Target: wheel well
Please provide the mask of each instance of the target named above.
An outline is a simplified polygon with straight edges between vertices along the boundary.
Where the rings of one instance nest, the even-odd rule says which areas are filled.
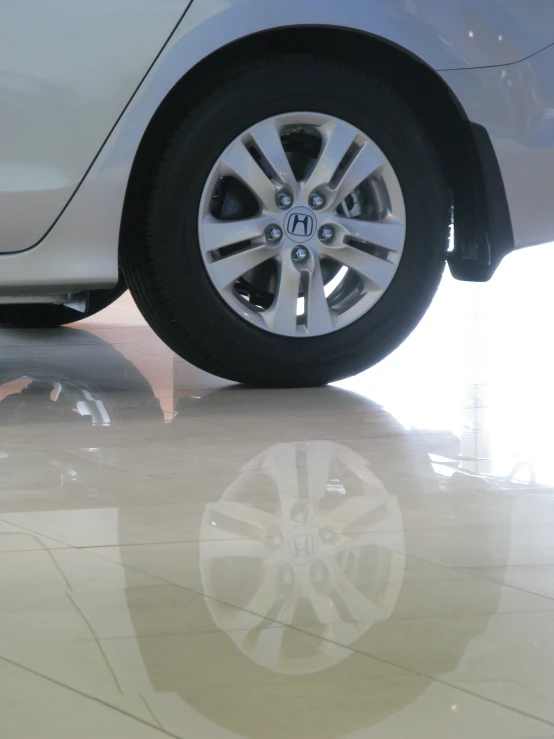
[[[499,240],[490,233],[490,209],[498,199],[505,203],[505,195],[499,170],[500,199],[497,193],[487,193],[480,153],[483,147],[477,148],[475,131],[458,102],[440,76],[428,66],[402,49],[380,39],[358,31],[343,29],[305,26],[271,30],[243,38],[211,54],[189,71],[169,93],[158,109],[145,133],[133,164],[123,213],[121,249],[129,243],[127,224],[142,206],[158,157],[178,122],[211,84],[218,84],[222,71],[248,59],[272,54],[299,53],[332,58],[358,66],[379,78],[399,95],[414,111],[438,153],[451,191],[455,222],[455,247],[450,261],[456,263],[455,275],[461,279],[488,279],[502,258],[514,246],[510,243],[511,225]],[[510,224],[506,203],[501,222]],[[464,275],[464,263],[470,267]]]

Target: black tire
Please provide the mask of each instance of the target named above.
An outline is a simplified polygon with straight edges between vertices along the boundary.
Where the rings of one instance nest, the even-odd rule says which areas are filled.
[[[124,281],[120,280],[113,289],[90,291],[88,309],[82,313],[66,306],[49,304],[17,305],[0,305],[0,328],[27,328],[31,329],[48,328],[53,328],[77,322],[95,314],[106,308],[118,299],[127,289]]]
[[[127,283],[140,309],[154,331],[180,356],[204,370],[233,381],[262,386],[316,386],[353,375],[380,361],[402,343],[424,315],[437,289],[445,265],[450,219],[450,201],[447,187],[438,159],[416,117],[400,98],[378,80],[349,65],[309,56],[285,55],[264,60],[232,70],[223,84],[213,88],[183,119],[166,144],[144,202],[127,221],[134,223],[126,237],[123,266]],[[251,125],[278,113],[311,110],[337,116],[351,123],[369,135],[388,157],[402,186],[407,212],[407,238],[401,262],[393,281],[376,305],[359,320],[332,334],[303,339],[280,336],[257,328],[234,313],[217,293],[205,269],[198,244],[197,217],[203,187],[214,164],[227,145]]]

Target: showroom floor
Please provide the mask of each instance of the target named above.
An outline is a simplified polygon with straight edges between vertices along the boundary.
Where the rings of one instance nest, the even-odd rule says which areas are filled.
[[[554,736],[554,308],[552,297],[554,245],[512,255],[489,286],[444,282],[428,317],[405,345],[381,366],[333,387],[312,390],[266,391],[229,386],[178,361],[146,327],[127,296],[98,317],[71,328],[45,332],[0,331],[0,736],[4,739],[147,739],[166,736],[193,739],[519,739]]]

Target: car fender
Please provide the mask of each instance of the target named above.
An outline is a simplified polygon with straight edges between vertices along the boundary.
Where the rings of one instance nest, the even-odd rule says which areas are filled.
[[[194,0],[168,45],[138,90],[61,217],[43,241],[27,252],[2,256],[0,286],[17,290],[33,284],[39,292],[63,285],[82,289],[114,286],[118,278],[118,248],[121,219],[129,175],[142,138],[153,116],[171,89],[194,67],[213,52],[246,36],[270,29],[303,25],[350,28],[380,37],[402,48],[436,70],[456,69],[497,64],[507,54],[506,61],[523,57],[545,41],[554,25],[554,7],[549,0],[535,0],[536,8],[545,13],[544,36],[532,33],[521,21],[524,4],[508,0],[376,0],[343,0],[339,3],[319,0],[279,0]],[[508,44],[471,44],[476,36],[470,36],[471,22],[477,10],[489,23],[482,22],[479,33],[485,28],[511,42],[507,53]],[[509,7],[502,16],[501,5]],[[506,17],[505,24],[496,19]]]

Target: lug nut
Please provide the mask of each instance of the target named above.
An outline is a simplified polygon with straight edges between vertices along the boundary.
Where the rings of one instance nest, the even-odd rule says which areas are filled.
[[[286,209],[290,208],[293,202],[292,197],[285,193],[283,193],[278,196],[277,200],[277,204],[280,209]]]
[[[328,226],[324,226],[320,229],[319,233],[319,237],[322,242],[328,242],[333,238],[334,234],[333,229]]]
[[[292,256],[293,260],[299,262],[299,261],[303,261],[307,258],[308,254],[307,250],[302,247],[298,247],[292,252]]]
[[[266,238],[268,242],[274,244],[281,240],[283,233],[281,228],[275,225],[271,225],[266,228]]]
[[[309,197],[309,202],[310,206],[314,209],[321,209],[324,204],[324,200],[322,196],[316,193],[312,193]]]

